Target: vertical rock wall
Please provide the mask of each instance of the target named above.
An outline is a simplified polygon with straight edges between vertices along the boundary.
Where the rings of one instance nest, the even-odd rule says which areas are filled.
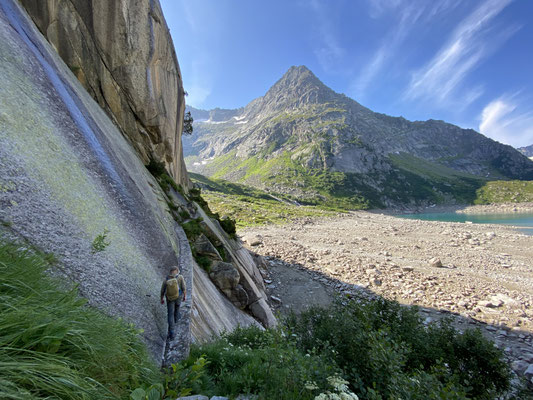
[[[52,272],[79,286],[79,292],[92,305],[112,315],[123,317],[143,330],[143,336],[155,359],[160,359],[166,346],[166,363],[174,362],[185,355],[190,340],[205,340],[222,331],[257,323],[251,316],[233,305],[194,262],[187,239],[169,205],[173,200],[171,193],[165,193],[143,164],[138,146],[122,134],[109,108],[106,113],[81,84],[79,71],[66,65],[15,0],[0,0],[0,139],[0,240],[12,240],[53,254],[58,261]],[[184,305],[177,343],[166,342],[166,308],[159,303],[160,286],[170,266],[179,263],[191,294]],[[253,263],[236,255],[243,248],[236,246],[232,255],[239,263],[255,301],[249,311],[266,325],[275,325],[275,320],[266,302],[263,287]],[[52,11],[44,16],[70,11],[59,6],[70,2],[44,1],[31,3],[38,9],[46,4]],[[93,251],[92,242],[106,231],[108,244],[102,252]],[[182,186],[187,178],[185,168],[179,168],[182,158],[177,156],[175,173],[180,173]],[[180,141],[178,134],[172,141],[173,148],[181,155]],[[166,104],[163,98],[158,105],[147,105],[146,110],[154,110]],[[210,223],[209,227],[224,236],[219,227]],[[178,114],[182,114],[183,102],[177,102]],[[75,39],[62,36],[57,43]],[[129,41],[137,40],[132,28]],[[158,148],[151,141],[147,151]],[[73,31],[79,21],[72,19]],[[149,75],[151,67],[143,70]]]
[[[158,0],[20,0],[37,26],[90,94],[116,123],[140,155],[143,162],[147,163],[151,157],[165,162],[176,181],[184,187],[189,185],[182,154],[181,142],[182,124],[185,108],[184,93],[179,66],[170,35]]]

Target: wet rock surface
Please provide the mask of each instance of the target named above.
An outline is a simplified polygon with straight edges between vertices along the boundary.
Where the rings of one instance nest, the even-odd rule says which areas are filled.
[[[181,74],[171,38],[158,0],[116,0],[111,2],[88,0],[20,0],[41,32],[51,44],[79,81],[88,92],[117,124],[146,164],[151,157],[164,162],[178,183],[187,186],[188,179],[182,155],[181,140],[182,127],[185,105]]]
[[[531,361],[533,335],[533,236],[523,235],[510,227],[498,226],[410,220],[368,212],[356,212],[335,218],[306,219],[287,225],[247,229],[242,233],[250,237],[260,235],[264,241],[252,250],[265,257],[269,263],[265,276],[273,307],[300,310],[311,304],[327,304],[335,294],[363,293],[370,297],[381,296],[409,305],[419,305],[422,318],[427,323],[443,317],[452,317],[459,330],[471,327],[479,328],[503,350],[517,373],[523,376]]]

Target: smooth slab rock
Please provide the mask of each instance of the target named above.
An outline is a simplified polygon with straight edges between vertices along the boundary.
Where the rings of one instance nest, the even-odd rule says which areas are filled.
[[[251,305],[249,307],[253,315],[266,327],[273,327],[277,325],[277,321],[266,300],[267,296],[265,290],[263,279],[250,253],[238,242],[229,238],[227,234],[220,228],[216,221],[209,219],[201,207],[197,206],[198,212],[203,219],[203,221],[210,230],[225,248],[232,260],[240,275],[239,285],[242,285],[248,296],[248,300]]]
[[[234,329],[238,326],[249,326],[251,325],[260,326],[251,316],[234,306],[227,297],[222,294],[211,281],[206,272],[196,265],[194,267],[194,280],[193,305],[191,323],[191,328],[192,336],[195,342],[205,342],[225,331],[230,331]]]
[[[150,157],[165,162],[178,184],[188,187],[188,178],[184,163],[181,144],[182,124],[185,108],[184,93],[180,70],[169,31],[158,0],[117,0],[109,1],[87,0],[21,0],[21,4],[25,7],[39,29],[89,93],[118,125],[147,165]]]
[[[204,234],[201,234],[195,242],[194,245],[197,253],[208,257],[214,260],[223,261],[218,251],[214,246]]]
[[[132,146],[109,117],[79,83],[70,70],[40,33],[16,1],[4,0],[0,3],[0,137],[0,187],[10,187],[0,191],[0,219],[12,221],[11,235],[56,256],[60,266],[55,273],[62,275],[65,281],[79,284],[80,295],[88,299],[90,305],[104,310],[109,314],[125,318],[144,331],[143,336],[155,360],[161,360],[167,332],[166,310],[158,301],[160,287],[170,265],[178,264],[179,242],[174,230],[175,223],[166,210],[166,205],[159,200],[163,194]],[[107,229],[110,245],[102,252],[92,253],[91,242]],[[190,274],[186,278],[187,288],[192,287]]]
[[[159,303],[159,290],[170,266],[180,263],[189,294],[178,331],[187,344],[192,330],[192,341],[203,341],[224,330],[231,331],[237,326],[258,325],[256,321],[229,302],[190,258],[182,259],[190,244],[168,211],[167,198],[145,166],[136,143],[123,135],[116,123],[88,93],[73,74],[73,65],[67,66],[15,0],[1,0],[0,5],[0,149],[0,221],[11,221],[11,226],[1,226],[0,235],[35,246],[58,257],[59,268],[52,270],[68,283],[78,284],[79,292],[91,305],[113,316],[122,317],[143,331],[143,338],[157,363],[163,358],[167,335],[166,308]],[[99,19],[86,28],[96,34],[109,33],[108,41],[115,40],[116,29],[136,47],[144,44],[135,40],[137,21],[141,31],[145,27],[137,18],[143,18],[142,6],[146,1],[132,0],[129,11],[125,1],[108,2],[56,1],[58,6],[42,17],[47,20],[60,12],[58,27],[72,17],[70,5],[75,3],[80,15],[92,15],[100,7]],[[141,92],[146,78],[146,65],[138,75],[127,74],[128,67],[113,63],[111,57],[107,66],[123,79],[133,81],[138,77]],[[125,13],[139,11],[139,17],[132,16],[131,25],[123,26],[116,19],[116,5],[123,5]],[[91,243],[107,229],[110,244],[103,252],[93,253]],[[85,37],[74,29],[86,19],[71,19],[74,32],[68,40],[77,41]],[[170,344],[173,359],[185,353],[180,342]],[[139,104],[145,114],[166,102],[158,97],[156,104]],[[48,10],[52,1],[26,2],[36,9]],[[148,119],[156,127],[166,113],[160,112]],[[162,80],[152,79],[155,94],[160,93]],[[159,38],[154,32],[154,55],[158,58]],[[111,10],[107,18],[100,13],[106,4]],[[167,65],[169,73],[177,80],[173,65]],[[105,21],[118,23],[113,27],[101,27]],[[173,147],[180,145],[173,141],[180,136],[172,132]],[[130,66],[136,66],[137,60],[131,60]],[[152,6],[158,8],[158,2],[153,0]],[[69,41],[61,37],[59,44]],[[135,95],[130,93],[133,107]],[[158,18],[155,11],[149,18]],[[157,73],[157,65],[150,73]],[[164,66],[164,57],[158,62]],[[179,99],[179,89],[174,96]]]

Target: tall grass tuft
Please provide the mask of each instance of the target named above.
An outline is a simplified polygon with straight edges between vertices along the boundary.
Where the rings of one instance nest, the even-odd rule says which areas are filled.
[[[86,301],[80,298],[75,289],[65,291],[59,282],[45,273],[49,265],[43,256],[13,245],[0,243],[0,392],[5,399],[55,398],[62,399],[108,399],[127,398],[132,389],[143,384],[160,380],[159,372],[151,360],[133,325],[109,317],[86,305]]]

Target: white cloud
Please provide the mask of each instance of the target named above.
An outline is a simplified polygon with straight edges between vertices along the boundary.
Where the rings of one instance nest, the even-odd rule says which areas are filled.
[[[515,96],[503,96],[492,101],[485,106],[480,116],[479,132],[491,138],[503,143],[512,145],[516,147],[527,146],[533,144],[533,112],[520,112],[520,107],[514,99]]]
[[[417,99],[431,99],[436,100],[438,104],[445,105],[452,99],[452,95],[470,73],[506,40],[519,29],[514,25],[491,35],[494,30],[493,25],[489,23],[506,7],[514,0],[488,0],[478,7],[459,24],[452,33],[446,43],[430,61],[423,67],[415,72],[407,89],[404,94],[405,98],[410,100]],[[475,96],[463,96],[460,101],[478,98]]]
[[[371,0],[371,16],[384,14],[386,10],[395,12],[399,18],[398,22],[387,34],[383,40],[381,45],[376,51],[371,59],[362,70],[357,79],[352,86],[356,98],[361,99],[364,95],[366,89],[371,83],[381,72],[384,66],[393,58],[396,51],[400,46],[408,34],[410,30],[417,22],[424,11],[424,7],[412,2],[405,4],[400,0],[396,0],[392,2],[380,0]]]
[[[369,61],[362,70],[358,77],[352,85],[354,96],[359,99],[364,97],[366,89],[372,82],[381,73],[383,68],[391,66],[392,60],[396,59],[395,55],[411,32],[418,24],[429,24],[436,15],[442,16],[442,14],[451,10],[460,4],[459,0],[445,0],[437,2],[429,2],[425,0],[369,0],[370,7],[369,11],[371,18],[377,18],[385,14],[391,14],[396,17],[396,22],[391,28],[385,36],[380,47],[376,51]]]

